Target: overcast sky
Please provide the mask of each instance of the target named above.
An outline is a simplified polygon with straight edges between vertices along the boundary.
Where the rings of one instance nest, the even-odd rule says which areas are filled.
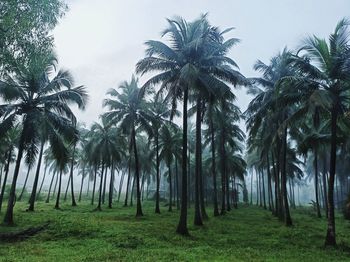
[[[136,62],[144,56],[144,42],[151,39],[159,40],[161,31],[167,26],[165,18],[170,18],[177,14],[188,20],[193,20],[203,13],[209,12],[209,19],[212,24],[221,28],[235,27],[236,29],[228,34],[229,37],[235,37],[241,39],[241,43],[233,49],[230,55],[238,64],[242,73],[248,77],[257,75],[252,69],[254,62],[258,59],[266,62],[285,46],[296,48],[303,37],[314,34],[326,38],[334,29],[336,24],[341,18],[349,16],[350,0],[210,0],[112,0],[68,0],[69,11],[54,31],[56,48],[61,66],[72,71],[77,85],[85,85],[88,89],[90,100],[86,111],[78,114],[79,120],[89,123],[97,120],[99,115],[103,112],[102,104],[106,91],[110,88],[116,88],[123,80],[129,80],[135,69]],[[239,107],[244,111],[248,104],[250,99],[243,90],[236,90]],[[146,79],[141,79],[141,83]]]

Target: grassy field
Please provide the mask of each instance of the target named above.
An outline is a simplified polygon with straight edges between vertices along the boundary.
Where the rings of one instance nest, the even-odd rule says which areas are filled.
[[[190,209],[189,219],[190,237],[182,237],[176,234],[175,230],[178,220],[178,210],[170,214],[164,206],[161,215],[153,214],[153,202],[145,203],[144,208],[145,217],[138,219],[134,218],[135,207],[116,207],[111,210],[106,208],[101,212],[93,212],[87,201],[74,208],[64,204],[61,211],[54,210],[51,204],[38,203],[36,213],[25,212],[26,205],[18,203],[16,207],[15,218],[17,226],[9,228],[1,226],[0,232],[18,230],[50,221],[48,228],[37,235],[26,240],[10,243],[0,242],[0,261],[319,261],[350,261],[350,223],[342,219],[340,214],[337,218],[337,235],[339,246],[335,249],[327,249],[323,247],[326,225],[326,219],[317,219],[310,210],[306,208],[292,211],[295,225],[291,228],[287,228],[268,212],[257,207],[246,207],[242,206],[223,217],[210,217],[203,228],[192,226],[193,213]]]

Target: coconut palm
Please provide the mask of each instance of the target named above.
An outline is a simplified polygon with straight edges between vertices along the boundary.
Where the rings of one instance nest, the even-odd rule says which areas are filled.
[[[0,115],[1,119],[0,128],[0,134],[1,136],[14,126],[15,123],[19,121],[23,124],[19,140],[17,158],[4,223],[8,225],[13,224],[13,211],[15,196],[16,185],[23,153],[36,156],[38,143],[40,143],[40,136],[37,126],[44,118],[48,122],[55,136],[49,136],[49,142],[54,153],[57,158],[62,158],[62,151],[61,149],[64,145],[55,140],[57,137],[61,136],[67,139],[72,137],[74,133],[72,126],[76,121],[75,116],[68,105],[75,104],[82,109],[84,108],[87,100],[87,95],[84,87],[81,86],[73,88],[73,78],[69,72],[61,70],[55,75],[56,61],[54,55],[42,56],[38,54],[29,61],[27,65],[19,66],[13,74],[4,74],[1,79],[0,84],[0,95],[5,102],[0,108]]]
[[[305,39],[299,51],[299,56],[294,57],[293,62],[294,67],[299,70],[300,75],[288,78],[287,81],[294,86],[302,88],[307,85],[317,87],[315,91],[309,95],[315,97],[319,105],[328,110],[331,121],[331,145],[328,196],[328,202],[329,206],[328,213],[328,227],[325,241],[325,245],[336,245],[335,225],[334,214],[334,186],[336,166],[337,136],[337,125],[339,117],[347,111],[349,98],[350,78],[350,69],[349,40],[350,34],[348,28],[350,22],[343,18],[337,25],[334,31],[329,37],[329,41],[314,36]]]
[[[112,98],[105,99],[103,103],[104,106],[109,108],[110,111],[104,114],[104,116],[108,122],[119,126],[124,134],[128,134],[130,137],[130,157],[131,155],[131,148],[134,154],[136,187],[137,207],[136,216],[143,216],[141,202],[140,177],[139,163],[136,138],[136,129],[140,128],[146,131],[150,136],[152,133],[152,129],[150,124],[152,120],[152,116],[148,110],[148,106],[145,101],[138,85],[138,80],[133,76],[130,82],[124,82],[119,87],[122,91],[120,94],[116,89],[112,89],[106,93],[112,97]]]

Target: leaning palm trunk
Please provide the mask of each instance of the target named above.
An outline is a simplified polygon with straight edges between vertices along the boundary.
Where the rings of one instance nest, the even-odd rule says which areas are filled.
[[[27,173],[26,175],[25,182],[24,182],[22,190],[20,195],[17,200],[20,201],[21,201],[22,198],[25,190],[26,188],[27,183],[29,176],[30,171],[31,169],[31,165],[28,165]]]
[[[123,184],[125,175],[125,173],[123,170],[122,173],[120,181],[118,195],[117,201],[119,204],[122,188]]]
[[[85,165],[83,165],[82,176],[81,185],[79,195],[78,201],[80,202],[82,197],[83,186],[85,177]]]
[[[51,191],[55,176],[55,172],[53,172],[52,177],[50,184],[48,193],[47,198],[45,202],[45,203],[49,203]]]
[[[104,178],[103,190],[102,199],[102,204],[106,203],[105,202],[105,198],[106,188],[107,175],[108,167],[106,167]]]
[[[8,201],[6,213],[4,219],[4,224],[9,225],[13,225],[14,221],[13,220],[13,208],[15,204],[15,200],[16,196],[15,197],[16,187],[17,182],[20,166],[21,160],[23,155],[23,151],[25,131],[24,132],[25,127],[23,127],[23,128],[19,143],[17,157],[14,173]]]
[[[176,232],[182,235],[188,235],[187,220],[187,200],[188,202],[187,195],[187,150],[187,114],[188,92],[188,88],[185,88],[184,92],[183,103],[183,128],[182,151],[182,177],[181,204],[180,219],[177,227]]]
[[[136,215],[137,217],[142,216],[143,216],[141,202],[140,180],[139,167],[138,153],[137,152],[136,137],[135,126],[133,126],[132,129],[132,139],[134,152],[135,162],[135,167],[136,185],[136,190],[137,204],[137,208]]]
[[[3,199],[5,191],[7,181],[9,170],[10,163],[11,161],[12,151],[11,149],[8,153],[8,157],[7,162],[5,168],[5,173],[3,181],[3,185],[1,189],[0,200],[0,212],[2,208]]]
[[[37,168],[36,172],[33,186],[32,191],[30,198],[29,203],[30,204],[28,210],[30,211],[34,211],[34,207],[36,196],[36,192],[39,179],[40,171],[41,164],[42,160],[44,146],[44,142],[43,140],[41,144],[40,151],[38,161]]]
[[[46,177],[47,168],[47,164],[45,164],[44,173],[44,175],[41,182],[40,187],[38,191],[36,196],[36,200],[38,200],[40,196],[41,191]]]
[[[331,119],[331,143],[330,166],[330,170],[328,184],[328,224],[326,237],[325,242],[325,246],[335,246],[336,244],[335,226],[334,205],[334,182],[335,178],[336,158],[336,153],[337,133],[336,135],[337,129],[337,120],[338,114],[336,106],[333,106],[332,110]]]
[[[60,195],[61,191],[62,175],[62,169],[59,174],[59,180],[58,191],[56,200],[55,209],[60,209]]]

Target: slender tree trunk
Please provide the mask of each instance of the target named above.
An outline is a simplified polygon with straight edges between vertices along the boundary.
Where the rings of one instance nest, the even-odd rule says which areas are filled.
[[[122,188],[123,184],[125,175],[124,169],[123,169],[120,181],[118,195],[117,201],[119,204]]]
[[[91,184],[90,176],[90,172],[89,170],[88,179],[88,184],[86,192],[86,197],[90,196],[89,195],[90,189],[90,182]]]
[[[62,177],[62,169],[59,174],[59,180],[58,191],[56,199],[55,209],[60,209],[60,195],[61,191]]]
[[[331,117],[331,145],[330,164],[330,168],[328,186],[328,225],[325,243],[326,246],[335,246],[336,244],[335,224],[334,207],[334,184],[336,168],[336,163],[337,131],[337,120],[338,114],[336,106],[334,105],[332,110]]]
[[[141,198],[140,183],[139,164],[137,148],[136,141],[136,137],[135,126],[133,126],[132,131],[133,147],[134,151],[135,163],[135,167],[136,185],[137,205],[136,217],[144,216],[143,215],[141,203]]]
[[[49,203],[51,190],[52,188],[53,183],[55,176],[55,172],[53,172],[52,177],[50,184],[48,193],[47,198],[45,202],[48,203]],[[56,179],[57,181],[57,178]]]
[[[210,118],[210,124],[211,142],[211,153],[212,167],[213,185],[213,198],[214,212],[214,216],[219,216],[218,200],[217,195],[217,185],[216,170],[216,166],[215,147],[215,140],[214,127],[213,120],[214,119]]]
[[[135,185],[135,178],[133,178],[132,181],[131,191],[130,200],[130,206],[133,206],[134,193]]]
[[[109,194],[108,207],[111,208],[112,208],[113,196],[114,180],[114,166],[112,163],[111,167],[110,180],[109,190]]]
[[[21,201],[26,187],[29,176],[30,171],[31,169],[31,165],[28,165],[28,167],[27,172],[24,184],[21,192],[19,197],[18,197],[17,201]]]
[[[31,195],[29,201],[29,206],[28,211],[34,211],[34,208],[36,196],[37,187],[39,179],[40,171],[40,170],[42,159],[44,147],[45,142],[43,141],[42,140],[41,145],[38,160],[37,168],[35,176],[32,190]]]
[[[176,206],[178,211],[180,209],[179,196],[179,186],[178,171],[178,163],[177,165],[178,160],[179,159],[175,158],[175,171],[176,187]]]
[[[41,182],[39,190],[36,196],[36,200],[38,200],[40,196],[41,191],[46,177],[46,174],[48,165],[46,164],[45,163],[44,174],[44,175]]]
[[[188,88],[185,87],[183,101],[183,134],[182,145],[183,143],[182,152],[182,175],[181,206],[180,217],[176,232],[182,235],[189,235],[188,229],[187,226],[187,174],[188,176],[187,169],[187,114],[188,92]]]
[[[65,190],[64,201],[68,200],[67,199],[67,198],[69,187],[71,181],[71,177],[70,174],[68,180],[67,185]]]
[[[231,211],[230,196],[229,180],[229,175],[228,177],[227,171],[225,175],[226,183],[225,182],[226,190],[226,203],[227,211]]]
[[[102,209],[101,210],[102,198],[103,182],[104,172],[105,164],[103,161],[102,164],[101,177],[100,179],[99,194],[98,205],[96,209],[96,210],[101,211]]]
[[[2,208],[3,199],[6,187],[7,180],[9,171],[10,163],[11,163],[12,149],[6,154],[8,154],[7,157],[7,162],[5,168],[5,173],[3,181],[3,185],[1,190],[0,199],[0,212]]]
[[[98,166],[97,164],[95,165],[94,176],[93,189],[91,201],[91,205],[94,205],[94,201],[95,195],[96,186],[97,174]]]
[[[190,161],[191,157],[191,152],[189,148],[188,153],[188,161],[187,159],[188,163],[188,190],[187,195],[188,193],[188,206],[190,209],[191,205],[191,201],[192,191],[193,191],[191,187],[192,180],[191,179],[191,165]]]
[[[275,213],[273,201],[272,186],[272,179],[270,165],[269,156],[268,154],[266,155],[267,165],[268,182],[268,188],[269,204],[269,210],[272,211],[273,215]]]
[[[106,166],[104,178],[103,187],[102,202],[103,205],[105,202],[106,185],[107,177],[108,167]]]
[[[319,195],[318,178],[318,151],[316,147],[314,150],[314,166],[315,172],[314,176],[315,188],[316,208],[317,212],[317,217],[320,218],[321,218],[321,215],[319,201]]]
[[[222,194],[221,199],[222,197],[221,204],[221,215],[224,215],[226,212],[225,198],[226,194],[226,168],[225,149],[225,144],[224,129],[222,129],[221,132],[220,153],[221,151],[221,178],[222,190]]]
[[[252,169],[251,176],[251,184],[250,199],[250,204],[253,205],[253,174],[254,174]]]
[[[328,205],[327,188],[327,166],[326,164],[327,160],[326,153],[324,153],[323,162],[323,171],[322,175],[323,183],[324,201],[325,211],[326,218],[328,218]]]
[[[81,185],[79,195],[78,201],[81,202],[83,187],[85,175],[85,165],[83,165],[82,176]]]
[[[155,137],[156,155],[156,198],[155,213],[160,214],[160,192],[159,194],[160,186],[160,167],[159,150],[158,132],[158,130],[155,130]]]
[[[171,169],[170,165],[168,165],[169,179],[169,206],[168,211],[171,212],[172,212],[172,194],[173,196],[172,182]]]
[[[71,192],[72,206],[77,206],[74,194],[74,184],[73,177],[74,161],[75,157],[76,145],[74,145],[73,150],[72,158],[71,163],[70,174],[71,188]]]
[[[290,214],[288,201],[287,190],[287,185],[286,187],[287,181],[287,176],[286,172],[287,158],[286,159],[287,153],[287,129],[286,127],[284,131],[283,144],[283,158],[282,177],[282,186],[284,202],[285,216],[285,220],[286,226],[292,226],[292,220]]]
[[[196,137],[195,158],[195,208],[194,221],[194,225],[202,226],[203,224],[201,211],[200,206],[200,175],[201,177],[200,170],[200,158],[201,152],[200,154],[201,148],[201,101],[199,95],[197,100],[196,121]]]
[[[260,177],[258,172],[256,168],[255,170],[256,176],[256,196],[257,194],[256,199],[256,206],[260,205],[259,204],[259,194],[260,190],[259,189],[259,185]]]
[[[23,128],[20,139],[19,144],[16,163],[14,173],[9,196],[8,201],[6,213],[4,219],[4,224],[7,225],[12,225],[14,224],[13,215],[13,210],[15,203],[16,195],[15,197],[16,191],[16,187],[20,166],[21,161],[23,154],[23,147],[25,136],[25,127],[23,127]]]
[[[263,170],[261,170],[262,182],[262,189],[263,201],[263,205],[264,209],[267,209],[266,205],[266,201],[265,186],[265,182]]]
[[[124,207],[128,206],[128,197],[130,185],[131,175],[131,148],[130,151],[130,157],[128,165],[128,172],[127,185],[125,199],[124,203]]]

